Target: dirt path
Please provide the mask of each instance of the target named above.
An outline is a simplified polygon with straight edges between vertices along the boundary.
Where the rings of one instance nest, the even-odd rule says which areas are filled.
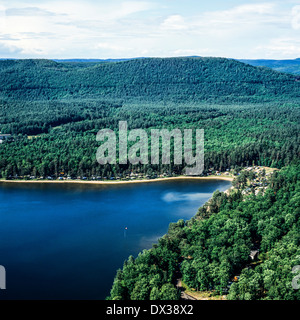
[[[180,299],[183,300],[197,300],[197,299],[185,293],[184,289],[183,288],[181,283],[181,279],[177,279],[177,283],[176,286],[179,291],[180,289],[181,294],[180,295]]]

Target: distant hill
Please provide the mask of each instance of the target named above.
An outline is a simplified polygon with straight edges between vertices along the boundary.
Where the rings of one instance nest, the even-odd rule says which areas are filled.
[[[266,67],[281,72],[296,74],[300,74],[300,58],[292,60],[282,60],[260,59],[235,59],[238,61],[258,67]],[[70,65],[76,67],[86,67],[88,63],[91,66],[99,63],[118,62],[131,60],[138,59],[147,59],[143,57],[139,57],[137,58],[131,58],[109,59],[54,59],[53,61]],[[186,58],[201,58],[198,56],[192,56]]]
[[[40,100],[66,99],[73,98],[107,98],[127,100],[137,99],[148,100],[197,101],[259,101],[298,97],[300,92],[300,83],[295,76],[281,73],[268,69],[257,68],[232,59],[214,58],[188,57],[190,58],[152,58],[136,59],[117,62],[98,63],[94,65],[87,63],[85,68],[80,61],[73,64],[81,63],[79,68],[63,63],[50,60],[0,60],[0,78],[1,82],[0,97],[4,98]]]
[[[111,59],[51,59],[54,61],[64,63],[96,63],[113,62],[118,62],[130,60],[137,59],[143,59],[142,57],[140,58],[129,58]]]
[[[290,60],[267,60],[263,59],[255,60],[240,59],[239,61],[249,64],[253,66],[262,67],[267,67],[273,69],[277,71],[295,74],[299,74],[300,76],[300,58],[296,58],[298,59]]]
[[[68,66],[76,68],[83,68],[89,66],[89,67],[92,66],[102,63],[119,62],[136,59],[143,59],[141,58],[122,58],[118,59],[53,59],[53,61],[60,63],[62,63]]]

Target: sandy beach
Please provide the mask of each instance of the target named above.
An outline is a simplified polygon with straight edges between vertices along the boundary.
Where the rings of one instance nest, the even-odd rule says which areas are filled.
[[[7,183],[50,183],[63,184],[67,183],[67,184],[71,183],[76,184],[97,184],[101,185],[118,184],[143,183],[155,182],[173,180],[190,180],[194,179],[201,180],[223,180],[232,181],[234,178],[230,176],[211,176],[203,177],[183,176],[180,176],[176,177],[171,177],[159,178],[146,180],[125,180],[127,181],[119,180],[98,181],[82,180],[4,180],[0,179],[0,182]]]

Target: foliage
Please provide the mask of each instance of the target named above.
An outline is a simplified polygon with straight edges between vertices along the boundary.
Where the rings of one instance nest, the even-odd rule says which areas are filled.
[[[184,101],[227,101],[245,102],[272,101],[280,99],[298,97],[300,85],[295,76],[276,72],[268,69],[263,70],[234,60],[222,58],[202,58],[151,58],[131,60],[120,62],[102,63],[92,66],[74,68],[73,66],[48,60],[8,60],[0,61],[0,75],[1,81],[0,96],[23,100],[45,100],[79,98],[87,98],[98,99],[104,97],[113,99],[132,100],[154,101],[171,100],[177,103]]]
[[[295,164],[299,156],[299,100],[300,84],[299,77],[263,68],[257,68],[234,60],[219,58],[171,58],[167,59],[140,59],[116,62],[63,63],[47,60],[0,60],[0,129],[2,133],[11,133],[13,139],[0,144],[0,177],[5,178],[35,176],[109,177],[128,174],[135,171],[150,175],[166,172],[178,174],[183,173],[184,165],[110,165],[98,166],[95,156],[100,143],[95,140],[98,130],[106,128],[117,130],[119,120],[127,121],[129,129],[142,128],[149,134],[152,128],[205,129],[205,173],[212,168],[223,171],[232,168],[238,174],[240,166],[259,165],[282,168],[289,166],[273,176],[270,187],[265,193],[246,197],[238,190],[230,195],[216,192],[210,202],[201,208],[194,219],[171,224],[168,233],[150,250],[143,251],[135,260],[132,256],[124,263],[123,269],[118,271],[111,292],[110,299],[178,299],[177,291],[174,285],[180,273],[188,286],[201,290],[214,290],[218,293],[227,293],[229,287],[228,299],[299,299],[299,292],[291,288],[291,267],[299,262],[299,166]],[[252,266],[249,257],[250,250],[260,247],[260,263]],[[247,177],[242,173],[234,184],[239,189],[245,188]],[[239,281],[232,281],[236,275],[240,275]]]
[[[267,189],[265,195],[242,196],[239,191],[227,195],[223,193],[216,192],[211,200],[201,208],[195,218],[185,222],[181,220],[170,225],[168,233],[155,244],[152,249],[143,251],[136,259],[131,257],[118,272],[109,298],[114,299],[116,295],[120,296],[124,299],[163,299],[164,292],[169,291],[168,299],[176,298],[174,285],[180,273],[184,282],[190,287],[200,291],[213,290],[217,293],[228,294],[227,299],[233,299],[254,300],[259,299],[276,299],[291,300],[300,298],[299,291],[292,289],[292,267],[300,264],[299,207],[299,185],[300,165],[294,165],[283,169],[272,176],[272,188]],[[249,255],[252,249],[259,249],[260,254],[258,261],[252,261]],[[204,211],[209,213],[204,217]],[[165,290],[167,283],[169,288]]]
[[[60,172],[72,176],[87,176],[111,177],[136,171],[150,174],[168,172],[183,173],[184,165],[153,166],[145,165],[114,165],[100,166],[96,161],[96,151],[100,144],[95,138],[98,130],[106,128],[117,130],[119,121],[127,121],[129,130],[136,128],[146,129],[149,137],[151,128],[183,129],[190,128],[200,128],[205,130],[205,171],[212,167],[218,170],[255,164],[276,167],[281,167],[289,164],[299,156],[299,120],[298,95],[300,83],[293,76],[256,68],[233,60],[212,58],[174,58],[170,59],[142,59],[119,62],[72,64],[43,60],[0,60],[0,77],[1,81],[0,96],[0,129],[2,133],[11,133],[14,139],[0,146],[0,174],[4,179],[13,176],[49,176],[58,177]]]

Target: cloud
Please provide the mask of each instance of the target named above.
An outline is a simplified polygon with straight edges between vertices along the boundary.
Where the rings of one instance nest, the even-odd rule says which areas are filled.
[[[55,15],[55,14],[49,11],[36,7],[27,7],[23,8],[10,8],[5,10],[5,15],[8,16],[50,16]]]
[[[266,26],[275,24],[277,25],[289,22],[287,15],[283,12],[279,12],[276,3],[262,3],[260,4],[250,4],[240,5],[227,10],[206,12],[196,18],[192,23],[195,28],[201,27],[202,28],[222,31],[226,31],[229,29],[233,29],[233,31],[242,31],[246,29],[252,28],[252,30],[256,30],[258,28],[264,29]]]
[[[193,49],[178,49],[173,51],[174,55],[177,56],[205,56],[210,55],[214,52],[211,49],[207,48],[197,48]]]
[[[18,41],[18,38],[16,38],[9,34],[0,34],[0,41],[5,41],[9,40],[10,41]]]
[[[300,55],[300,39],[295,37],[290,37],[292,38],[278,38],[272,39],[269,43],[257,47],[253,50],[256,52],[256,56],[266,55],[264,56],[267,58],[278,57],[278,59],[288,59],[292,57],[299,57]]]
[[[300,5],[299,5],[292,7],[292,15],[291,24],[293,29],[298,30],[300,29]]]
[[[101,43],[98,43],[95,47],[95,49],[101,49],[116,51],[123,51],[128,49],[125,47],[104,42]]]
[[[0,43],[0,57],[3,58],[9,58],[13,57],[17,54],[20,54],[22,51],[22,49],[10,44],[2,43]]]
[[[228,10],[225,10],[226,13],[230,15],[234,15],[257,14],[270,14],[273,10],[276,4],[268,2],[267,3],[255,4],[246,4],[237,6],[232,9]]]
[[[219,56],[237,58],[263,58],[272,53],[281,56],[280,51],[285,52],[285,56],[298,54],[298,43],[291,39],[297,39],[300,26],[300,5],[296,5],[296,1],[267,1],[261,2],[249,0],[241,0],[239,5],[231,7],[230,2],[222,3],[223,10],[219,10],[219,1],[211,1],[204,5],[194,0],[192,5],[182,1],[156,0],[134,1],[118,0],[109,1],[99,0],[75,0],[71,2],[67,0],[47,0],[43,1],[33,0],[2,0],[0,7],[0,42],[7,48],[19,48],[15,56],[25,57],[66,58],[75,56],[79,58],[89,57],[110,58],[132,57],[141,55],[154,56],[200,55]],[[278,44],[275,39],[281,39]]]
[[[53,12],[56,14],[63,14],[67,16],[67,21],[90,21],[94,20],[103,21],[114,21],[139,13],[146,11],[152,8],[153,6],[152,2],[140,1],[109,1],[105,2],[99,1],[86,1],[74,0],[70,5],[70,2],[65,0],[59,1],[44,2],[39,6],[45,10]]]
[[[121,4],[115,14],[116,17],[123,17],[134,14],[135,13],[146,11],[152,8],[153,6],[154,5],[149,2],[139,1],[128,1],[121,3]]]
[[[161,26],[163,29],[174,30],[184,30],[188,28],[187,25],[186,25],[183,17],[179,15],[172,15],[165,19],[161,25]]]

